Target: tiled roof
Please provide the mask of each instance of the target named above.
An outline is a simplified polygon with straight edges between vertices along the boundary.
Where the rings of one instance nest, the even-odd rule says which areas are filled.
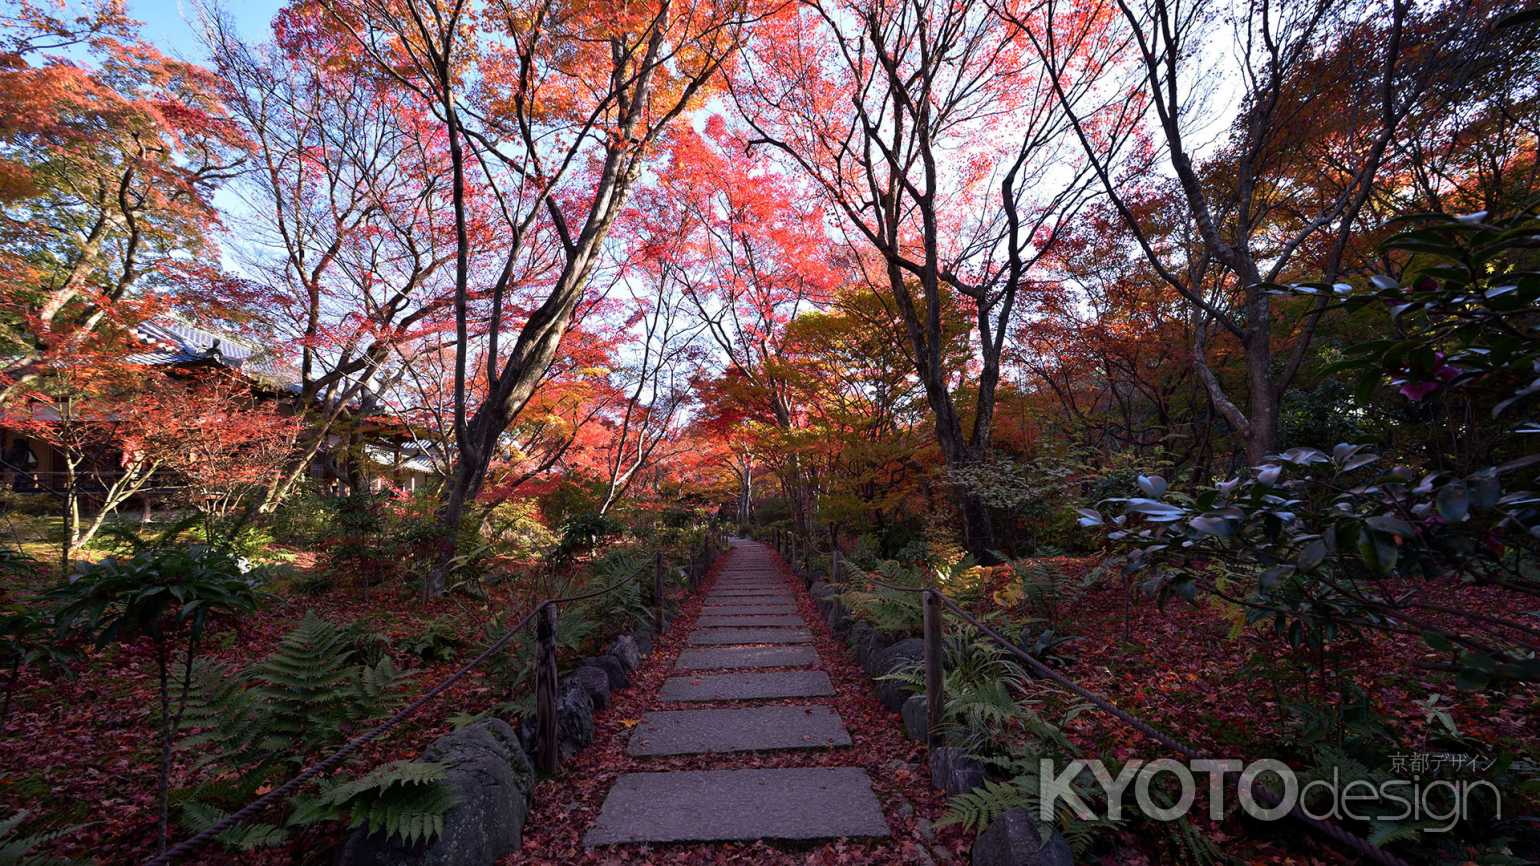
[[[174,319],[160,318],[140,323],[134,329],[145,345],[145,351],[130,356],[127,360],[132,363],[151,365],[169,365],[203,363],[216,363],[271,382],[287,390],[296,390],[298,386],[297,371],[263,354],[258,347],[239,338],[202,329]]]

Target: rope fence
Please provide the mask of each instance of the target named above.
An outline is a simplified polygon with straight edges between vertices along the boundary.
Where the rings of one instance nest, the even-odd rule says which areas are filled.
[[[319,776],[335,768],[361,748],[393,731],[486,661],[508,647],[531,621],[536,619],[536,638],[540,658],[536,666],[537,765],[546,773],[555,773],[558,767],[556,696],[556,614],[560,606],[601,597],[641,580],[648,573],[645,569],[601,589],[540,601],[481,652],[379,724],[350,739],[326,757],[306,767],[289,780],[144,862],[143,866],[166,866],[214,841],[219,836],[282,801]],[[686,572],[688,587],[695,589],[712,557],[725,543],[725,535],[713,530],[691,557]],[[655,555],[653,571],[655,621],[661,634],[665,605],[663,555],[660,549]]]
[[[928,749],[940,747],[941,712],[944,705],[942,643],[943,613],[951,615],[975,629],[993,643],[1025,664],[1036,674],[1055,683],[1159,744],[1190,761],[1203,756],[1196,749],[1118,707],[1104,696],[1085,688],[1031,655],[934,587],[903,586],[882,580],[843,561],[832,527],[829,534],[831,549],[831,580],[837,578],[842,566],[874,585],[894,591],[921,595],[924,620],[924,658],[927,711]],[[1334,822],[1309,816],[1296,802],[1287,814],[1292,819],[1371,862],[1385,866],[1409,866],[1403,859],[1372,844]],[[774,536],[777,549],[793,566],[798,553],[795,534],[777,529]],[[1253,794],[1270,810],[1282,803],[1269,789],[1259,787]],[[804,566],[811,560],[812,544],[802,544]]]

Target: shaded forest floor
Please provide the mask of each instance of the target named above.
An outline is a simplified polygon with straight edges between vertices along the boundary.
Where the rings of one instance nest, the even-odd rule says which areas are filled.
[[[1540,691],[1532,686],[1480,694],[1455,690],[1447,674],[1430,668],[1443,658],[1414,637],[1371,635],[1343,639],[1318,660],[1289,648],[1266,628],[1235,629],[1228,611],[1171,603],[1163,611],[1108,581],[1061,605],[1054,628],[1079,639],[1066,647],[1067,675],[1118,705],[1216,757],[1279,758],[1297,766],[1309,747],[1290,706],[1339,703],[1336,686],[1346,681],[1361,689],[1403,750],[1540,757]],[[883,709],[850,653],[816,616],[805,593],[798,598],[838,694],[833,698],[855,741],[837,760],[866,766],[896,836],[880,842],[848,842],[792,849],[756,844],[729,846],[663,846],[644,854],[581,850],[580,839],[615,777],[638,763],[623,754],[627,733],[642,715],[681,647],[687,628],[671,628],[616,703],[596,716],[596,742],[538,788],[524,848],[504,864],[639,862],[837,864],[965,861],[971,835],[955,827],[935,829],[946,805],[929,787],[923,746],[903,737],[898,716]],[[148,641],[86,654],[70,679],[23,673],[8,730],[0,742],[0,808],[31,811],[31,830],[77,826],[53,852],[110,863],[135,862],[153,849],[156,766],[154,656]],[[247,621],[217,629],[202,657],[239,667],[263,656],[310,610],[338,624],[361,619],[394,639],[389,651],[398,664],[418,671],[408,691],[415,693],[457,668],[459,661],[424,663],[398,646],[429,620],[440,618],[462,639],[460,659],[483,639],[483,625],[496,612],[522,611],[529,601],[497,587],[486,601],[451,596],[424,604],[414,594],[397,588],[339,587],[319,596],[279,595]],[[1197,822],[1224,851],[1251,863],[1340,863],[1345,858],[1286,824],[1262,825],[1231,819],[1218,825]],[[451,714],[480,712],[500,700],[494,684],[480,675],[467,678],[431,708],[361,755],[356,767],[414,755],[448,728]],[[1085,756],[1165,758],[1160,748],[1094,709],[1077,714],[1063,729]],[[299,835],[280,848],[238,855],[205,850],[196,863],[287,864],[310,862],[336,841],[335,834]],[[1125,833],[1099,863],[1170,863],[1163,842]],[[1076,700],[1051,684],[1034,680],[1028,696],[1041,717],[1055,723]],[[199,780],[192,754],[177,752],[173,788]],[[818,764],[818,755],[764,755],[763,766]],[[1464,589],[1460,601],[1490,609],[1498,602],[1478,589]],[[1450,735],[1427,707],[1432,694],[1459,734]],[[1090,559],[1058,559],[1055,564],[1075,575],[1090,569]],[[692,757],[647,762],[649,767],[692,768]],[[684,626],[698,613],[700,599],[692,596],[679,616]],[[294,559],[302,571],[314,562],[303,554]],[[1319,661],[1333,674],[1324,680],[1314,670]],[[1533,815],[1534,803],[1512,805]]]

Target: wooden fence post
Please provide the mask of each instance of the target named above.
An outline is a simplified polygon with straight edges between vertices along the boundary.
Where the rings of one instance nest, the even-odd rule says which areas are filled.
[[[656,634],[661,635],[664,630],[665,606],[664,571],[664,560],[662,551],[655,551],[654,573],[654,587],[655,605],[654,622]]]
[[[838,584],[840,577],[840,563],[841,555],[837,540],[837,532],[834,526],[831,525],[829,530],[830,542],[830,555],[831,559],[829,580],[831,584]]]
[[[555,603],[547,602],[542,607],[537,617],[537,635],[538,655],[536,674],[537,763],[540,770],[548,774],[556,773],[559,765],[556,636],[557,609]]]
[[[935,749],[941,745],[940,730],[945,697],[943,693],[942,614],[938,590],[930,589],[923,593],[923,614],[925,679],[927,718],[927,749]]]

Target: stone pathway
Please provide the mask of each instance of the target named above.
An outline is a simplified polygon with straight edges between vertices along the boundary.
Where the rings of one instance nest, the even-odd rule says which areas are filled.
[[[788,699],[824,697],[835,694],[786,580],[775,568],[767,547],[737,540],[722,571],[704,602],[703,612],[656,699],[667,709],[646,713],[632,731],[626,752],[633,756],[722,755],[722,769],[626,773],[617,779],[583,842],[589,846],[634,843],[747,840],[812,840],[849,837],[887,837],[890,831],[864,768],[852,766],[757,769],[732,766],[734,754],[785,750],[834,749],[850,746],[851,738],[837,712],[827,705],[788,703]],[[726,707],[691,708],[691,703],[732,702]]]

